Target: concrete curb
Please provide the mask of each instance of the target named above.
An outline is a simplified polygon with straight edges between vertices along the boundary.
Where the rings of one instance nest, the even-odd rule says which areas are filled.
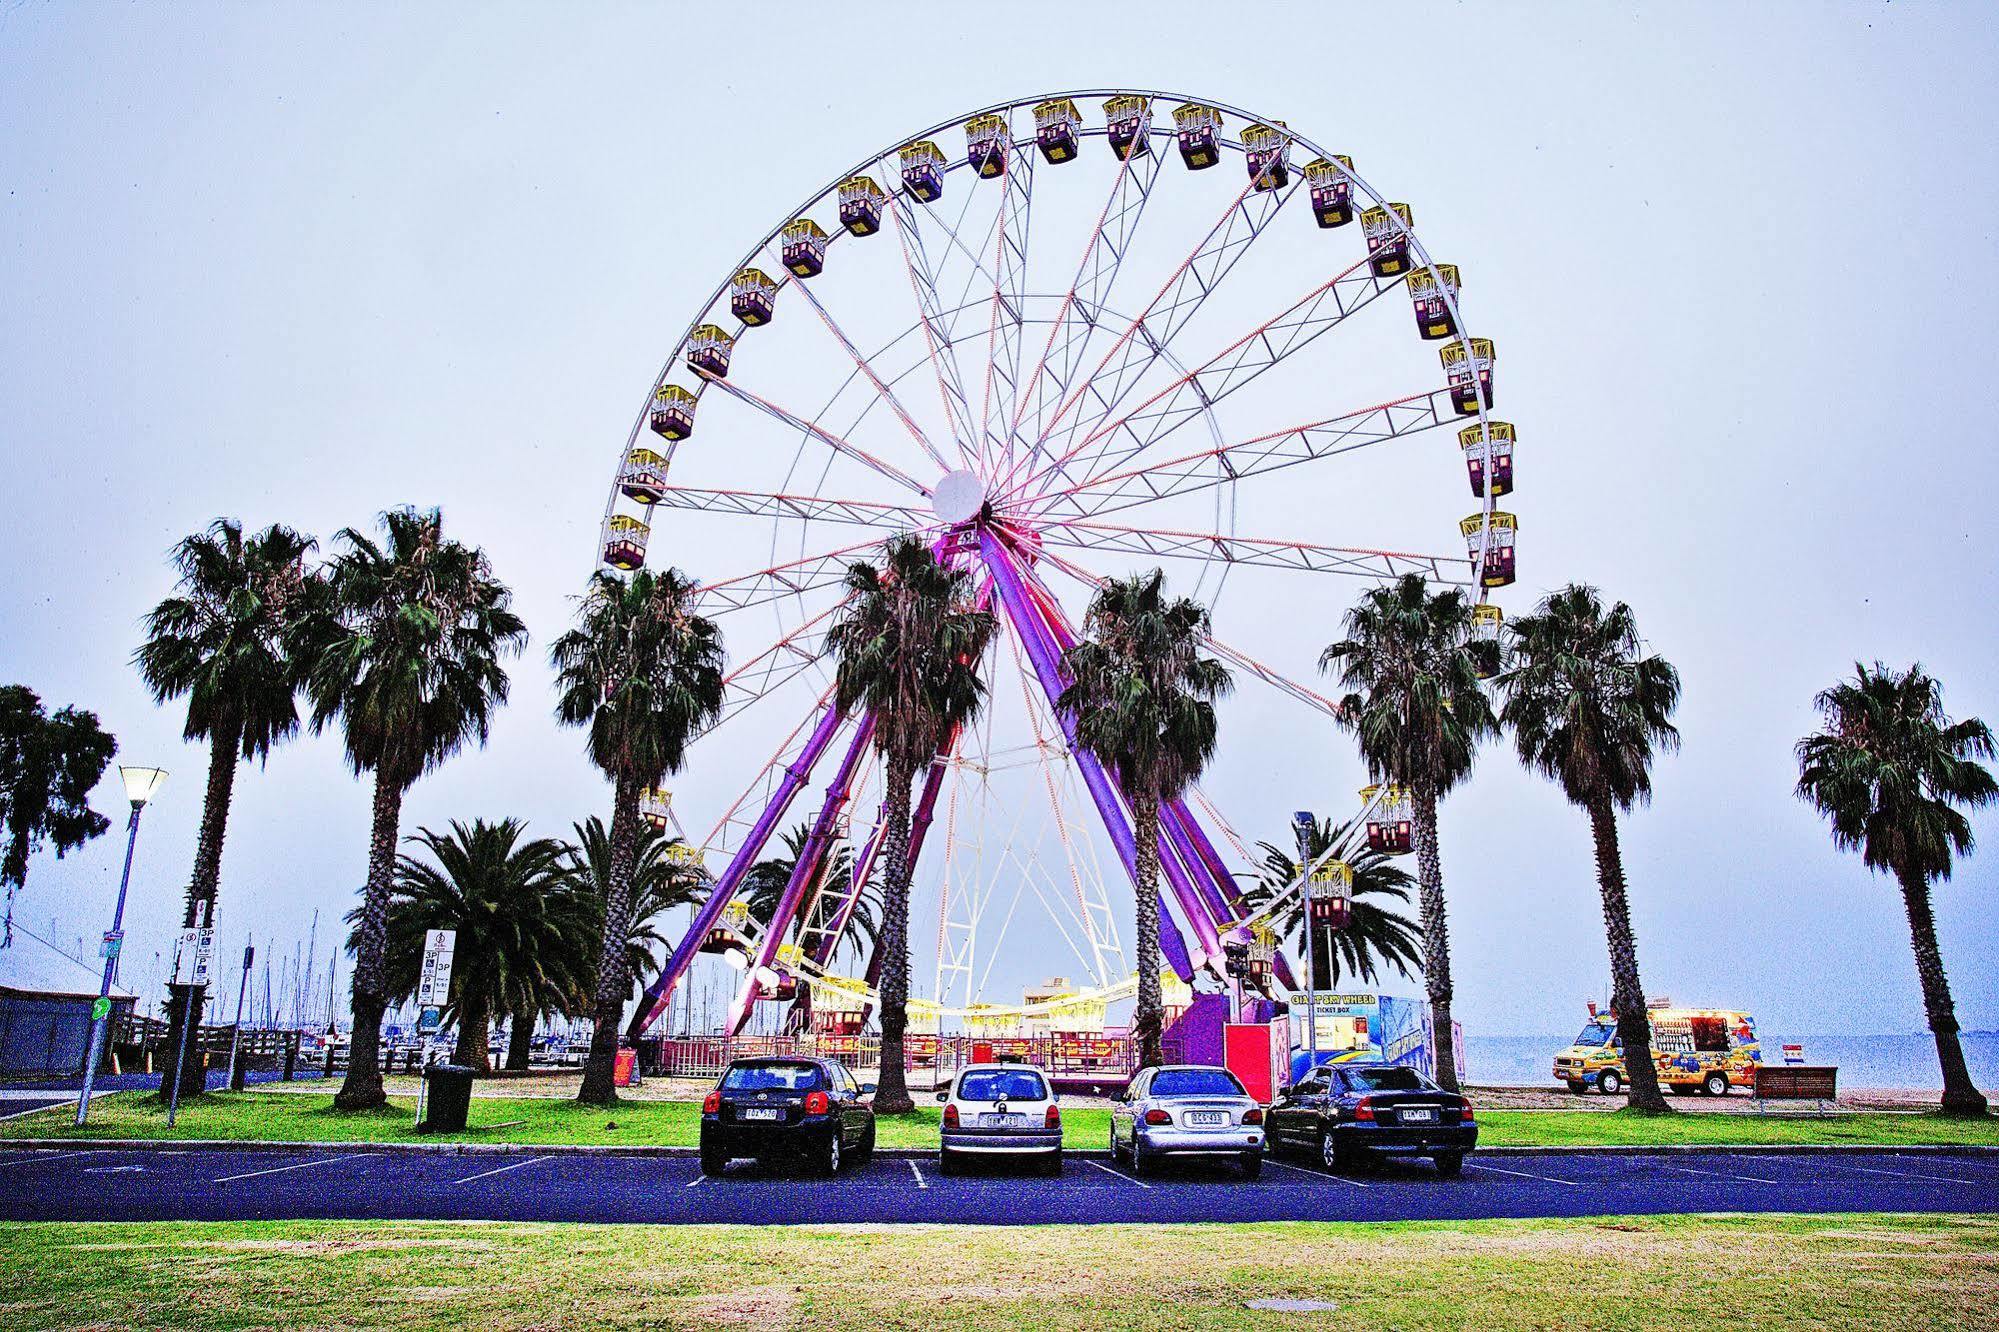
[[[677,1145],[541,1144],[534,1143],[309,1141],[21,1138],[0,1140],[0,1151],[127,1151],[268,1153],[298,1151],[353,1151],[447,1155],[598,1155],[687,1158],[698,1156],[697,1148]],[[1477,1148],[1478,1157],[1530,1157],[1576,1155],[1775,1155],[1908,1154],[1942,1156],[1999,1156],[1999,1146],[1938,1144],[1751,1144],[1737,1145],[1671,1144],[1648,1146],[1592,1145],[1562,1146],[1497,1146]],[[875,1153],[883,1159],[934,1159],[936,1149],[885,1147]],[[1108,1159],[1108,1151],[1073,1147],[1065,1154],[1081,1159]]]

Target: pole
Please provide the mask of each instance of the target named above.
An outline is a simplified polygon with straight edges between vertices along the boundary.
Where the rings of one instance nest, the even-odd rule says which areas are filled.
[[[83,1084],[74,1122],[79,1127],[85,1124],[97,1066],[101,1055],[108,1025],[110,989],[114,983],[122,944],[122,917],[126,902],[142,807],[136,804],[132,807],[128,823],[128,844],[111,928],[104,937],[106,957],[98,1001],[94,1007],[89,1049],[84,1071]]]
[[[246,944],[243,960],[234,1021],[232,1028],[232,1039],[226,1087],[234,1089],[240,1039],[240,1028],[249,975],[253,964],[254,954],[253,946]]]
[[[1306,985],[1308,1072],[1318,1068],[1318,1050],[1316,1015],[1317,941],[1318,931],[1312,913],[1309,876],[1310,854],[1310,837],[1317,823],[1309,811],[1298,811],[1294,816],[1294,828],[1299,854],[1298,859],[1307,941],[1307,970]]]
[[[205,983],[197,982],[192,975],[185,991],[182,1038],[174,1061],[172,1084],[170,1089],[166,1125],[170,1130],[175,1124],[181,1088],[195,1021],[195,997],[197,990],[205,988]],[[198,970],[198,960],[191,963],[191,971]],[[198,944],[194,952],[199,959]],[[204,1070],[204,1091],[206,1074]]]

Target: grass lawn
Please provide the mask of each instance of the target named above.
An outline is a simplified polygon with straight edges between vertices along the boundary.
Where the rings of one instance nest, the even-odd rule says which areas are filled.
[[[1504,1328],[1736,1329],[1745,1325],[1915,1329],[1999,1326],[1999,1217],[1850,1215],[1834,1217],[1694,1217],[1533,1221],[990,1228],[857,1225],[781,1228],[335,1222],[24,1224],[0,1228],[0,1325],[46,1328],[303,1326],[480,1328],[669,1327],[1021,1329]],[[1335,1311],[1307,1314],[1248,1310],[1245,1301],[1273,1297],[1333,1301]]]
[[[413,1131],[414,1100],[394,1097],[390,1109],[365,1115],[333,1112],[330,1093],[212,1093],[182,1106],[174,1130],[166,1130],[164,1109],[148,1095],[127,1092],[93,1101],[89,1125],[76,1131],[66,1110],[0,1121],[0,1139],[32,1137],[107,1137],[297,1141],[453,1141],[539,1144],[694,1145],[698,1130],[698,1104],[687,1101],[627,1101],[608,1111],[583,1108],[560,1098],[473,1098],[469,1133],[420,1139]],[[1923,1114],[1856,1114],[1822,1118],[1710,1113],[1644,1117],[1629,1112],[1483,1111],[1481,1145],[1729,1145],[1838,1143],[1892,1145],[1999,1145],[1999,1116],[1970,1122]],[[910,1115],[882,1119],[878,1135],[881,1146],[933,1148],[937,1141],[938,1110],[925,1106]],[[1065,1141],[1072,1148],[1102,1148],[1107,1140],[1107,1110],[1074,1105],[1064,1111]]]

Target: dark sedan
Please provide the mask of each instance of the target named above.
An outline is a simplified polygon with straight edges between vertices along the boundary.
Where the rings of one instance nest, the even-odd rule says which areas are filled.
[[[865,1162],[873,1152],[877,1132],[871,1098],[875,1085],[858,1083],[844,1065],[829,1059],[790,1057],[736,1059],[703,1102],[700,1135],[701,1168],[705,1175],[720,1175],[732,1158],[749,1156],[765,1162],[780,1158],[802,1159],[821,1174],[835,1175],[847,1160]]]
[[[1334,1065],[1313,1070],[1280,1097],[1266,1118],[1271,1151],[1312,1152],[1327,1169],[1346,1170],[1373,1155],[1428,1156],[1441,1176],[1458,1176],[1465,1155],[1476,1147],[1477,1127],[1472,1107],[1464,1097],[1443,1091],[1413,1068],[1388,1065]]]

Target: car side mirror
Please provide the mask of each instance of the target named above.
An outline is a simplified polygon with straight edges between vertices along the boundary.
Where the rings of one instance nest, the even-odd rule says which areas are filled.
[[[951,1094],[947,1091],[938,1091],[935,1097],[936,1101],[940,1103],[948,1102]]]
[[[876,1093],[879,1086],[875,1083],[861,1083],[859,1089],[860,1094],[864,1096],[870,1096]]]

